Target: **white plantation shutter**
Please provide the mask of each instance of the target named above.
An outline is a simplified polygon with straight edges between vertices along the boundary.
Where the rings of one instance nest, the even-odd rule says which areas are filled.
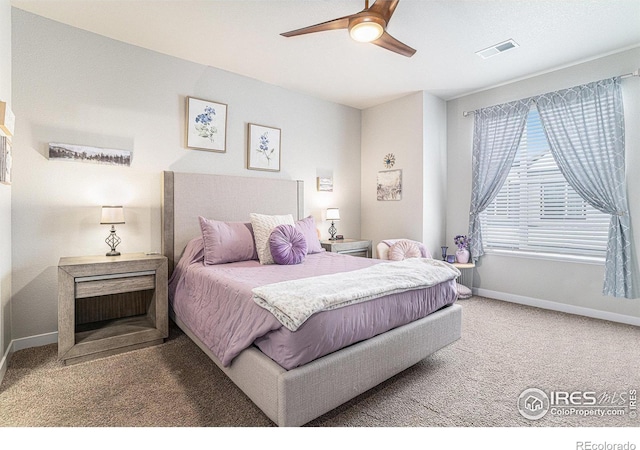
[[[567,255],[597,258],[605,258],[606,254],[610,216],[598,211],[581,198],[567,182],[558,167],[551,153],[535,104],[529,112],[524,132],[513,164],[507,179],[498,195],[480,216],[483,240],[485,250],[502,250],[551,255]],[[589,119],[596,126],[595,117]]]

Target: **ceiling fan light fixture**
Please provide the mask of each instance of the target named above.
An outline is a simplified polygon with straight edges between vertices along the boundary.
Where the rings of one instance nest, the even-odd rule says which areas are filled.
[[[362,16],[360,17],[356,17],[350,21],[349,28],[349,32],[352,39],[359,42],[364,42],[366,43],[374,41],[380,38],[384,32],[384,21],[376,17],[368,16]]]

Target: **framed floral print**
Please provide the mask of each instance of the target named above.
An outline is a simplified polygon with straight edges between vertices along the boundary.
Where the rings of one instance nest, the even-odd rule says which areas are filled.
[[[186,97],[186,147],[196,149],[218,152],[226,152],[226,137],[227,105],[215,102],[192,97]]]
[[[281,149],[281,129],[249,123],[248,128],[248,145],[247,168],[253,170],[274,171],[276,172],[280,171]]]

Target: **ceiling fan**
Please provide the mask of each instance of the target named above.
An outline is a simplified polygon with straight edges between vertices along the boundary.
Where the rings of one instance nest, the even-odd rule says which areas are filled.
[[[289,37],[311,33],[331,30],[344,29],[348,29],[351,37],[355,40],[361,42],[370,42],[376,45],[410,58],[416,51],[416,50],[399,41],[386,32],[386,27],[394,12],[400,0],[376,0],[369,8],[369,1],[365,0],[365,9],[355,14],[343,17],[281,34],[282,36]]]

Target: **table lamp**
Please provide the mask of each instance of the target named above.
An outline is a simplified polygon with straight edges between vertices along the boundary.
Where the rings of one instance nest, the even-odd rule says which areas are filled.
[[[111,228],[109,236],[104,240],[111,249],[105,256],[116,256],[120,255],[120,252],[116,251],[116,246],[120,244],[121,240],[116,234],[115,224],[124,224],[124,214],[122,206],[102,206],[101,224],[110,224]]]
[[[328,231],[329,231],[330,236],[330,240],[336,240],[336,237],[335,237],[337,230],[334,222],[340,220],[339,209],[340,208],[328,208],[326,212],[326,220],[331,220],[331,225]]]

